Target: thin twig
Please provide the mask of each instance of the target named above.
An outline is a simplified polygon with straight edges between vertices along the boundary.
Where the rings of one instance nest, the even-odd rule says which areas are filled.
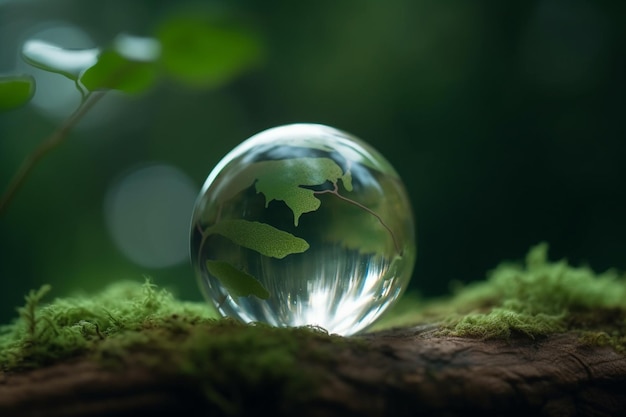
[[[401,248],[400,248],[395,235],[391,229],[383,220],[379,215],[369,208],[358,202],[348,198],[344,196],[339,193],[337,183],[333,183],[334,189],[332,190],[328,190],[314,191],[314,194],[332,194],[336,196],[342,200],[359,208],[365,211],[375,217],[383,227],[387,230],[391,237],[395,248],[398,254],[402,254]]]
[[[69,132],[100,99],[104,96],[105,92],[93,92],[86,95],[82,103],[50,136],[40,143],[38,147],[30,154],[25,158],[18,170],[7,187],[5,192],[0,200],[0,214],[1,216],[9,204],[13,199],[18,190],[22,187],[25,181],[39,161],[52,150],[62,144],[68,137]]]

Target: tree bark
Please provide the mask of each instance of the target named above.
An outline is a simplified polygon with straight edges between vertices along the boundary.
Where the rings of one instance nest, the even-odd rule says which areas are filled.
[[[521,336],[507,341],[483,340],[438,336],[428,328],[405,328],[359,336],[363,343],[338,343],[319,341],[316,347],[331,355],[331,360],[314,358],[298,365],[302,370],[317,375],[315,388],[301,397],[285,398],[272,392],[273,386],[257,382],[247,390],[224,387],[221,394],[238,397],[240,408],[234,413],[243,415],[302,416],[501,416],[613,416],[626,414],[626,356],[608,347],[586,345],[572,332],[532,340]],[[0,375],[0,416],[51,417],[158,415],[218,415],[226,413],[214,398],[203,393],[194,378],[174,373],[160,373],[129,360],[123,369],[110,369],[83,357],[31,371]]]

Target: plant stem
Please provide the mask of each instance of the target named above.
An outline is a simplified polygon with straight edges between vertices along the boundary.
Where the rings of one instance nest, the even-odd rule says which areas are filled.
[[[40,143],[38,147],[25,158],[9,184],[5,192],[0,199],[0,214],[1,216],[9,204],[14,198],[17,192],[23,185],[25,181],[39,161],[52,150],[59,146],[68,138],[68,134],[93,106],[104,96],[105,92],[92,92],[87,94],[81,104],[53,133]]]
[[[329,193],[336,196],[342,200],[359,208],[365,211],[375,217],[383,227],[387,230],[391,237],[394,244],[395,249],[398,254],[402,254],[402,252],[397,241],[394,233],[391,229],[383,220],[379,215],[369,208],[356,201],[355,201],[344,196],[339,193],[337,183],[333,183],[334,189],[332,190],[314,191],[314,194],[325,194]]]

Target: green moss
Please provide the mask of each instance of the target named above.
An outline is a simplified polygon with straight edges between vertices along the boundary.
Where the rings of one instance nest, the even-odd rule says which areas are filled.
[[[192,303],[176,300],[170,293],[147,282],[143,283],[116,283],[97,295],[57,299],[47,305],[40,305],[49,288],[45,286],[27,295],[25,306],[19,309],[20,317],[13,323],[0,328],[0,368],[6,371],[40,366],[68,358],[87,355],[113,367],[130,359],[146,366],[167,371],[205,377],[207,395],[214,396],[216,404],[220,402],[214,388],[244,380],[253,385],[269,381],[311,381],[311,375],[304,379],[300,367],[297,376],[294,364],[308,358],[333,362],[332,355],[324,353],[323,346],[339,342],[358,348],[362,347],[360,339],[333,337],[314,329],[279,329],[263,325],[243,325],[232,320],[218,319],[205,303]],[[546,244],[531,248],[524,264],[503,264],[491,272],[487,280],[456,289],[454,296],[439,300],[428,300],[409,294],[373,330],[426,323],[436,324],[438,335],[485,338],[507,338],[517,334],[533,338],[569,330],[578,330],[584,343],[602,344],[626,351],[626,285],[623,278],[613,271],[597,274],[585,267],[572,267],[566,261],[548,262]],[[295,382],[279,389],[291,389],[299,384]],[[225,400],[223,407],[228,408],[230,403]]]
[[[403,325],[427,322],[438,322],[441,328],[440,334],[466,337],[489,338],[507,338],[515,334],[522,334],[532,338],[570,330],[580,330],[582,334],[595,331],[600,326],[605,326],[602,332],[614,341],[622,340],[626,313],[626,282],[615,270],[597,274],[587,267],[573,267],[565,261],[549,262],[547,258],[548,245],[540,244],[530,249],[524,264],[504,263],[490,273],[487,280],[462,287],[458,286],[453,297],[443,300],[420,302],[416,299],[409,301],[413,306],[399,304],[402,312],[386,321],[385,326]],[[606,312],[611,312],[612,316],[608,317]]]
[[[40,305],[43,297],[51,289],[47,286],[26,296],[26,303],[15,322],[2,328],[0,332],[0,370],[9,371],[39,367],[57,361],[78,357],[88,357],[108,367],[126,367],[130,363],[164,373],[176,375],[186,375],[197,383],[195,387],[210,399],[223,413],[236,415],[242,412],[240,404],[233,394],[244,395],[246,390],[253,392],[263,385],[280,398],[302,398],[316,381],[317,370],[295,365],[313,357],[316,361],[336,361],[330,354],[324,355],[325,348],[338,343],[347,343],[347,339],[329,335],[320,329],[306,327],[290,329],[276,328],[266,325],[246,325],[230,319],[219,319],[206,303],[193,303],[177,301],[167,290],[159,290],[149,282],[143,284],[124,282],[115,284],[96,295],[57,299],[47,305]],[[271,402],[271,397],[262,400]]]
[[[0,328],[0,367],[4,369],[19,367],[37,367],[43,364],[92,350],[103,340],[122,333],[138,332],[151,327],[171,326],[170,320],[172,316],[185,317],[177,326],[208,320],[215,317],[215,313],[202,304],[177,301],[167,290],[158,290],[149,282],[142,283],[122,282],[112,285],[99,294],[91,296],[81,295],[69,298],[57,299],[45,306],[39,306],[44,295],[50,290],[50,286],[44,286],[37,292],[32,291],[25,297],[26,305],[19,309],[20,317],[14,323]]]

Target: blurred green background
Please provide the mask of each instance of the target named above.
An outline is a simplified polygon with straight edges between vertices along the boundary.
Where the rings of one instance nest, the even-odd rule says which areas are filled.
[[[346,130],[373,144],[397,169],[409,190],[417,223],[418,256],[411,287],[426,296],[446,295],[451,282],[480,280],[501,261],[522,259],[529,247],[541,241],[549,242],[551,257],[591,266],[594,270],[626,269],[625,169],[626,141],[626,2],[574,0],[444,1],[409,0],[295,1],[291,0],[202,2],[162,1],[0,0],[0,73],[29,73],[38,81],[38,90],[31,104],[0,115],[0,186],[4,188],[24,157],[76,107],[79,99],[71,81],[28,66],[19,58],[23,42],[34,37],[74,49],[108,45],[120,33],[149,37],[162,22],[182,11],[204,14],[228,12],[254,33],[265,46],[262,63],[218,88],[185,87],[166,80],[140,96],[108,95],[72,133],[67,143],[44,159],[0,219],[0,322],[9,321],[27,291],[49,282],[56,297],[79,291],[93,291],[122,278],[142,281],[145,275],[190,301],[202,299],[187,257],[187,229],[194,197],[212,168],[226,152],[248,137],[267,128],[293,122],[317,122]]]

